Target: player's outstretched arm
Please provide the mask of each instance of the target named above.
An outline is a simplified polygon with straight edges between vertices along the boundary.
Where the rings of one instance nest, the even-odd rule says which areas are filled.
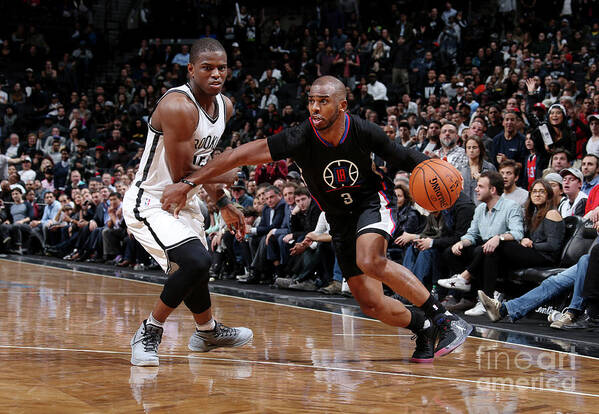
[[[187,199],[187,193],[196,185],[201,184],[212,178],[220,176],[235,167],[246,165],[252,165],[271,162],[272,158],[266,139],[261,139],[243,145],[232,150],[226,151],[220,154],[209,162],[204,166],[196,170],[185,178],[186,182],[179,182],[166,186],[161,199],[162,208],[167,211],[174,207],[176,213],[185,206]]]

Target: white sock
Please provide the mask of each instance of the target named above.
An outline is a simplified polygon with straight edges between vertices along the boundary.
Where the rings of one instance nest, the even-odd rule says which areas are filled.
[[[209,321],[203,324],[200,324],[196,323],[196,329],[202,331],[209,331],[214,329],[215,327],[215,322],[213,318],[212,317]]]
[[[147,323],[163,328],[163,322],[160,322],[153,317],[152,313],[148,316]]]

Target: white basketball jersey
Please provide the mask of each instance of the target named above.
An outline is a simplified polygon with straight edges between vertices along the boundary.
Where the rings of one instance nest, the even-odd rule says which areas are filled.
[[[193,158],[194,165],[201,167],[207,163],[211,154],[216,147],[225,129],[226,119],[226,107],[223,95],[219,93],[215,98],[215,105],[216,109],[214,117],[210,117],[195,99],[189,84],[169,89],[158,102],[171,93],[183,93],[195,104],[198,110],[198,123],[193,136],[195,152]],[[148,133],[144,151],[134,182],[134,186],[159,198],[165,186],[173,183],[167,163],[164,145],[163,133],[151,127],[151,117],[148,122]],[[201,187],[197,186],[188,193],[188,199],[199,191]]]

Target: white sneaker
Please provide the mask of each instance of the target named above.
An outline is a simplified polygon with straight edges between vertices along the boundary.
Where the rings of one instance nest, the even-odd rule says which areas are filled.
[[[548,322],[552,323],[561,319],[563,315],[563,313],[555,310],[548,314],[547,318]]]
[[[163,328],[148,323],[144,320],[132,339],[130,343],[132,351],[131,364],[138,366],[158,366],[159,362],[158,353],[157,353],[159,344],[160,344],[163,331]]]
[[[504,301],[505,297],[506,296],[502,293],[497,291],[494,291],[494,299],[501,303]]]
[[[467,292],[471,290],[471,286],[470,282],[461,277],[458,273],[450,278],[446,279],[439,279],[438,284],[443,287],[448,289],[452,289]]]
[[[480,300],[478,300],[475,306],[469,310],[465,311],[465,315],[472,316],[481,316],[485,314],[486,313],[486,309],[485,308]]]

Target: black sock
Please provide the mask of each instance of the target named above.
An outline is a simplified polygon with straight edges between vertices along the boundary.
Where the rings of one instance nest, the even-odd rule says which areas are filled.
[[[406,328],[411,330],[412,332],[417,333],[423,329],[426,318],[424,314],[419,310],[412,307],[407,309],[411,312],[411,318],[410,322]]]
[[[418,308],[423,311],[426,317],[432,320],[434,320],[445,313],[447,311],[442,304],[433,296],[429,294],[429,298]]]
[[[505,305],[505,303],[502,303],[499,310],[499,314],[502,318],[506,316],[508,313],[507,309]]]

